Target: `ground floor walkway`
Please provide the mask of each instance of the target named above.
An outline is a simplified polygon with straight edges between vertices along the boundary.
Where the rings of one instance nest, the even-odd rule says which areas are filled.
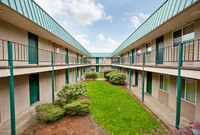
[[[156,99],[150,95],[146,93],[145,93],[144,97],[144,101],[143,103],[154,113],[159,117],[159,119],[163,121],[169,128],[173,130],[175,129],[176,113],[175,111],[171,109],[167,106],[163,104]],[[142,91],[140,90],[137,89],[139,88],[132,87],[131,89],[131,93],[133,93],[141,102],[142,100]],[[180,123],[184,125],[188,125],[188,122],[189,120],[182,116],[181,117],[181,121]]]

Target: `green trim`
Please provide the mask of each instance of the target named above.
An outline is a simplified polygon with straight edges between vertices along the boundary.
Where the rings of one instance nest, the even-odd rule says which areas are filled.
[[[183,46],[182,43],[179,43],[179,54],[178,69],[178,79],[177,94],[177,102],[176,117],[176,127],[178,130],[180,123],[180,119],[181,105],[181,99],[182,85],[182,83],[181,71],[182,63],[183,50]]]
[[[15,106],[14,91],[14,82],[13,67],[13,59],[12,46],[12,42],[10,41],[8,41],[8,65],[10,66],[10,70],[9,83],[10,99],[10,109],[11,125],[11,135],[15,135],[16,134],[15,119]]]
[[[51,52],[51,56],[52,66],[52,102],[54,102],[54,52]]]
[[[145,53],[143,53],[143,71],[142,84],[142,102],[144,102],[144,87],[145,73],[144,69],[145,63]]]
[[[130,62],[129,75],[129,90],[131,90],[131,55],[130,57]]]

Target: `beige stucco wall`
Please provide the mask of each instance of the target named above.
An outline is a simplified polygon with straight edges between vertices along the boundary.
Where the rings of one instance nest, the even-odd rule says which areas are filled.
[[[152,96],[157,99],[158,99],[158,95],[159,85],[159,74],[155,73],[152,73]]]
[[[39,93],[40,97],[40,101],[41,100],[47,97],[52,94],[52,76],[51,72],[42,72],[44,73],[39,73],[39,87],[40,95]]]
[[[176,96],[177,90],[176,92],[177,86],[176,82],[177,84],[177,77],[173,76],[170,76],[170,85],[169,98],[168,105],[171,109],[176,110]]]
[[[55,90],[57,91],[62,89],[62,87],[65,83],[65,74],[66,70],[58,70],[56,71],[55,72]]]

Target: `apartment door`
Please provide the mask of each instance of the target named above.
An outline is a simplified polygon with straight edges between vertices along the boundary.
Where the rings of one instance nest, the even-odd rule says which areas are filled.
[[[31,33],[28,33],[28,58],[29,64],[38,64],[38,36]]]
[[[134,64],[134,48],[132,51],[132,64]]]
[[[96,64],[99,64],[99,58],[96,58]]]
[[[65,78],[67,84],[69,84],[69,69],[70,68],[66,69],[66,77],[65,75],[66,80]]]
[[[163,64],[163,60],[164,50],[164,37],[162,36],[156,39],[156,64]]]
[[[147,94],[148,92],[151,96],[152,90],[152,72],[147,72]]]
[[[39,74],[32,74],[30,75],[29,76],[29,85],[30,93],[29,91],[30,95],[30,105],[34,104],[35,102],[39,101]]]
[[[138,70],[135,70],[135,86],[138,86]]]
[[[99,72],[99,66],[96,66],[96,72]]]
[[[65,48],[65,64],[68,64],[69,63],[68,58],[68,50],[69,49]]]

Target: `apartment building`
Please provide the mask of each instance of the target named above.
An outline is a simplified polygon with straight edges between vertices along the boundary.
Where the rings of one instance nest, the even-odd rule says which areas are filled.
[[[12,125],[13,115],[18,119],[22,113],[39,104],[52,101],[56,91],[60,90],[64,84],[68,83],[70,84],[80,80],[84,79],[83,73],[94,68],[96,72],[104,72],[104,70],[112,68],[117,69],[126,74],[126,84],[128,88],[134,91],[144,92],[150,95],[173,110],[177,112],[178,100],[178,78],[182,77],[181,99],[180,114],[191,121],[200,121],[200,50],[200,1],[196,0],[167,0],[136,30],[112,53],[90,53],[40,7],[33,0],[0,0],[0,93],[0,125],[7,123],[11,120]],[[13,70],[14,83],[10,85],[12,74]],[[8,92],[13,84],[14,90],[13,93]],[[13,60],[13,66],[10,65],[11,55]],[[179,62],[183,63],[182,64],[179,71]],[[181,74],[177,73],[181,70]]]

